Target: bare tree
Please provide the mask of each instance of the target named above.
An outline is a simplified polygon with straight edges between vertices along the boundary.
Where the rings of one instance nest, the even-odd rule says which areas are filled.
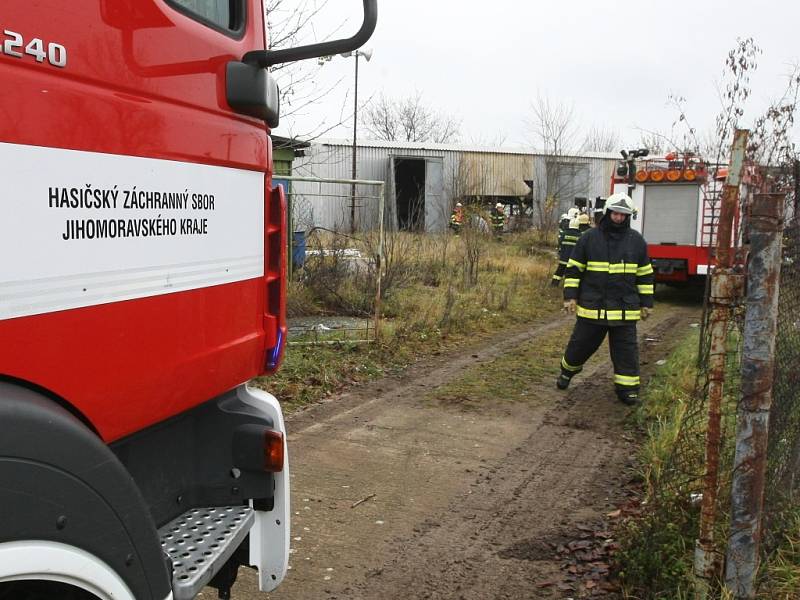
[[[663,155],[673,148],[673,143],[670,137],[658,131],[639,129],[640,135],[638,142],[639,147],[648,149],[651,155],[656,156]]]
[[[619,151],[622,146],[620,134],[616,129],[593,126],[586,132],[583,142],[581,146],[581,150],[587,152],[602,152],[611,153]]]
[[[570,204],[576,195],[587,193],[589,168],[585,161],[577,155],[581,146],[578,120],[573,106],[539,95],[531,106],[533,117],[528,123],[534,138],[534,146],[544,154],[544,159],[535,168],[533,190],[533,208],[535,224],[543,236],[555,231],[560,212]]]
[[[763,52],[752,38],[737,39],[736,45],[730,50],[726,59],[721,82],[717,86],[721,107],[715,119],[714,128],[700,133],[695,124],[691,122],[686,107],[686,98],[672,94],[668,98],[668,104],[674,108],[677,116],[673,124],[673,147],[683,152],[691,152],[704,157],[713,164],[719,164],[727,159],[735,130],[744,116],[747,103],[751,95],[750,80],[752,72],[757,69],[757,58]]]
[[[575,110],[573,105],[555,101],[546,96],[539,94],[531,106],[533,117],[529,124],[539,148],[544,151],[547,155],[560,156],[573,153],[579,146],[579,130]]]
[[[768,166],[782,166],[787,167],[794,164],[798,157],[798,150],[792,136],[800,95],[800,65],[795,64],[787,78],[787,84],[781,95],[771,102],[764,113],[755,120],[749,149],[750,158],[757,164]]]
[[[288,128],[290,137],[314,138],[324,134],[345,122],[351,115],[346,97],[343,101],[337,122],[332,124],[329,120],[320,120],[307,131],[292,131],[295,119],[299,117],[307,116],[311,108],[329,95],[341,83],[342,79],[326,85],[320,85],[318,76],[322,65],[315,61],[306,60],[275,65],[269,69],[278,81],[280,91],[282,127]],[[343,23],[323,38],[317,39],[314,27],[314,20],[326,7],[328,0],[264,0],[265,16],[269,33],[269,48],[276,49],[291,47],[311,42],[324,41],[336,35],[342,27]]]
[[[457,141],[460,134],[460,122],[451,116],[431,108],[424,101],[421,93],[417,92],[413,95],[402,98],[390,98],[383,94],[371,102],[361,111],[363,124],[372,140],[446,143]]]

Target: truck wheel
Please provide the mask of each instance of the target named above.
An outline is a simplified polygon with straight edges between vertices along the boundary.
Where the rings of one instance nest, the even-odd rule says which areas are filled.
[[[18,581],[20,582],[0,583],[0,600],[50,600],[54,599],[65,600],[98,600],[97,596],[79,588],[62,583],[45,581]]]

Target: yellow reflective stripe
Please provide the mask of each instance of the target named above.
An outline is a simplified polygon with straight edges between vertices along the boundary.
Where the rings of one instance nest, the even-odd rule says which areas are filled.
[[[609,263],[607,262],[589,261],[587,264],[587,270],[591,271],[602,272],[607,272],[609,269]]]
[[[564,281],[564,287],[567,288],[578,288],[580,284],[580,279],[572,278],[566,278]]]
[[[636,271],[636,275],[639,276],[643,276],[651,274],[654,272],[652,265],[653,264],[648,264],[637,268]]]
[[[565,235],[563,239],[566,240],[576,242],[579,240],[579,236]]]
[[[651,285],[637,285],[637,287],[639,294],[650,294],[650,295],[654,294],[654,285],[650,284]]]
[[[620,310],[588,309],[578,305],[577,308],[577,316],[585,318],[593,319],[624,320],[628,321],[639,320],[641,317],[641,310],[628,310],[624,311]]]
[[[608,272],[612,274],[637,274],[637,265],[633,263],[613,263],[594,261],[588,261],[588,271],[603,272]]]
[[[627,386],[631,386],[631,387],[640,385],[640,376],[628,376],[615,374],[614,379],[614,383],[618,385]]]
[[[605,311],[600,311],[596,309],[587,309],[579,305],[577,307],[577,316],[585,318],[596,319],[601,319],[600,313]]]
[[[637,265],[633,263],[613,263],[609,265],[609,272],[612,274],[635,274],[637,271]]]
[[[554,274],[552,277],[552,279],[557,281],[561,281],[562,277],[560,275]]]
[[[561,365],[565,370],[576,373],[582,370],[582,366],[575,366],[568,364],[563,356],[562,358]]]
[[[566,238],[563,242],[562,240],[562,246],[575,246],[576,244],[576,242],[572,241],[567,241]]]
[[[560,260],[559,259],[558,264],[564,265],[568,265],[568,261],[564,261]]]
[[[578,270],[582,272],[586,269],[586,265],[583,263],[581,263],[574,259],[570,258],[567,264],[570,267],[574,267],[578,268]]]

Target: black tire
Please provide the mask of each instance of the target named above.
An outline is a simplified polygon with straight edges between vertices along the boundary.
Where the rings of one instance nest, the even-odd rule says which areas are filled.
[[[95,595],[76,587],[61,583],[45,581],[20,581],[0,584],[0,600],[99,600]]]

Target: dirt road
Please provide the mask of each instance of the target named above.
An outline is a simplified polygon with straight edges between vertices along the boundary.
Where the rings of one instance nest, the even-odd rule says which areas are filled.
[[[596,523],[619,502],[634,447],[623,426],[629,410],[614,399],[607,350],[601,349],[565,394],[554,389],[558,358],[573,321],[561,316],[556,321],[532,326],[515,334],[481,340],[472,347],[408,369],[402,377],[378,380],[288,418],[292,488],[292,553],[288,578],[269,599],[502,599],[581,597],[586,591],[578,584],[564,583],[555,546],[574,537],[584,523]],[[654,316],[640,327],[644,376],[699,319],[699,307],[660,305]],[[253,573],[243,571],[233,593],[236,600],[259,598]]]

